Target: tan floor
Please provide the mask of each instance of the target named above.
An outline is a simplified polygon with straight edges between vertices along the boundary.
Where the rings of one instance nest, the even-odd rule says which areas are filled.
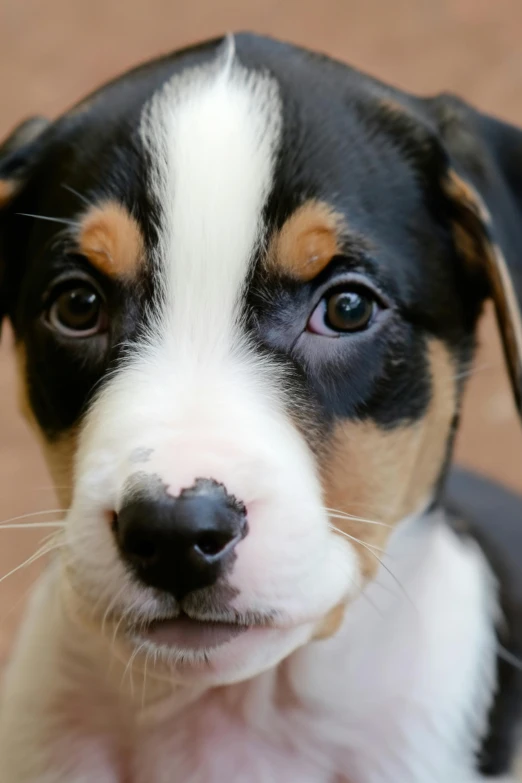
[[[56,114],[103,80],[148,57],[221,32],[248,28],[321,49],[400,86],[424,93],[452,89],[487,110],[522,123],[522,2],[516,0],[374,0],[190,0],[33,0],[0,0],[0,137],[16,122],[30,113]],[[491,317],[484,323],[482,348],[467,397],[463,429],[458,446],[458,458],[522,490],[522,438],[508,391]],[[5,333],[0,355],[0,519],[54,508],[56,503],[34,441],[15,411],[14,371],[9,352],[9,337]],[[0,664],[5,657],[26,596],[39,567],[28,567],[0,583]],[[0,534],[0,577],[29,557],[45,532],[2,530]]]

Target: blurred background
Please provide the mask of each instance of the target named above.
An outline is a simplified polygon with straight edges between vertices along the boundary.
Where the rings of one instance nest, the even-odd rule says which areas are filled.
[[[16,122],[33,113],[55,116],[100,83],[143,60],[219,33],[246,29],[286,39],[328,53],[403,88],[425,94],[451,89],[482,109],[522,125],[522,2],[516,0],[347,0],[128,0],[0,0],[0,139]],[[522,491],[522,435],[509,392],[492,315],[488,309],[482,322],[480,350],[469,382],[456,459]],[[36,441],[17,413],[15,375],[8,329],[4,329],[0,349],[0,522],[6,523],[10,518],[58,508]],[[0,668],[4,662],[26,597],[40,567],[39,562],[9,574],[33,554],[48,530],[14,530],[0,527]],[[54,514],[34,518],[50,521]]]

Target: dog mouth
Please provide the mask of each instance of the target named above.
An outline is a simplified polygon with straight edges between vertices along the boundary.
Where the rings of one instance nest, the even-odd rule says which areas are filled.
[[[154,621],[140,631],[140,637],[156,646],[172,648],[193,652],[209,650],[222,646],[249,630],[252,626],[238,623],[196,619],[184,613],[174,618]]]

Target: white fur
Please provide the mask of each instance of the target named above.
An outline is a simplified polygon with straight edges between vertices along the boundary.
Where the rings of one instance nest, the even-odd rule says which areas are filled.
[[[272,183],[272,175],[280,134],[281,114],[277,83],[265,75],[248,71],[235,61],[232,43],[228,42],[226,49],[210,66],[187,71],[172,80],[152,101],[142,123],[142,133],[153,162],[153,191],[163,211],[156,262],[164,278],[164,306],[152,339],[174,354],[176,361],[218,361],[243,343],[237,325],[237,308],[253,257],[263,238],[262,209]]]
[[[477,783],[473,760],[492,695],[495,647],[494,624],[496,614],[495,587],[485,560],[475,545],[458,539],[439,517],[408,522],[391,539],[388,562],[397,582],[385,569],[349,609],[341,632],[330,640],[307,645],[278,666],[245,682],[217,690],[178,686],[161,679],[162,669],[150,661],[148,677],[144,679],[142,665],[135,670],[133,688],[106,644],[60,606],[58,567],[48,576],[35,602],[10,673],[0,728],[0,751],[5,783],[82,783],[86,781],[145,783],[222,783],[288,783]],[[57,699],[69,707],[59,714],[53,706]],[[47,774],[48,758],[54,759]]]

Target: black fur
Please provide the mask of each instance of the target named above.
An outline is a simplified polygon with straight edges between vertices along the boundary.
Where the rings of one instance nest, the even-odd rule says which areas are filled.
[[[522,718],[522,582],[520,564],[522,549],[522,504],[519,496],[485,479],[455,468],[450,474],[445,494],[445,504],[454,522],[455,528],[460,534],[471,536],[478,542],[490,562],[499,581],[500,591],[500,604],[503,620],[499,629],[498,688],[490,717],[490,727],[481,752],[481,770],[488,775],[499,775],[508,773],[516,746],[520,722]]]

